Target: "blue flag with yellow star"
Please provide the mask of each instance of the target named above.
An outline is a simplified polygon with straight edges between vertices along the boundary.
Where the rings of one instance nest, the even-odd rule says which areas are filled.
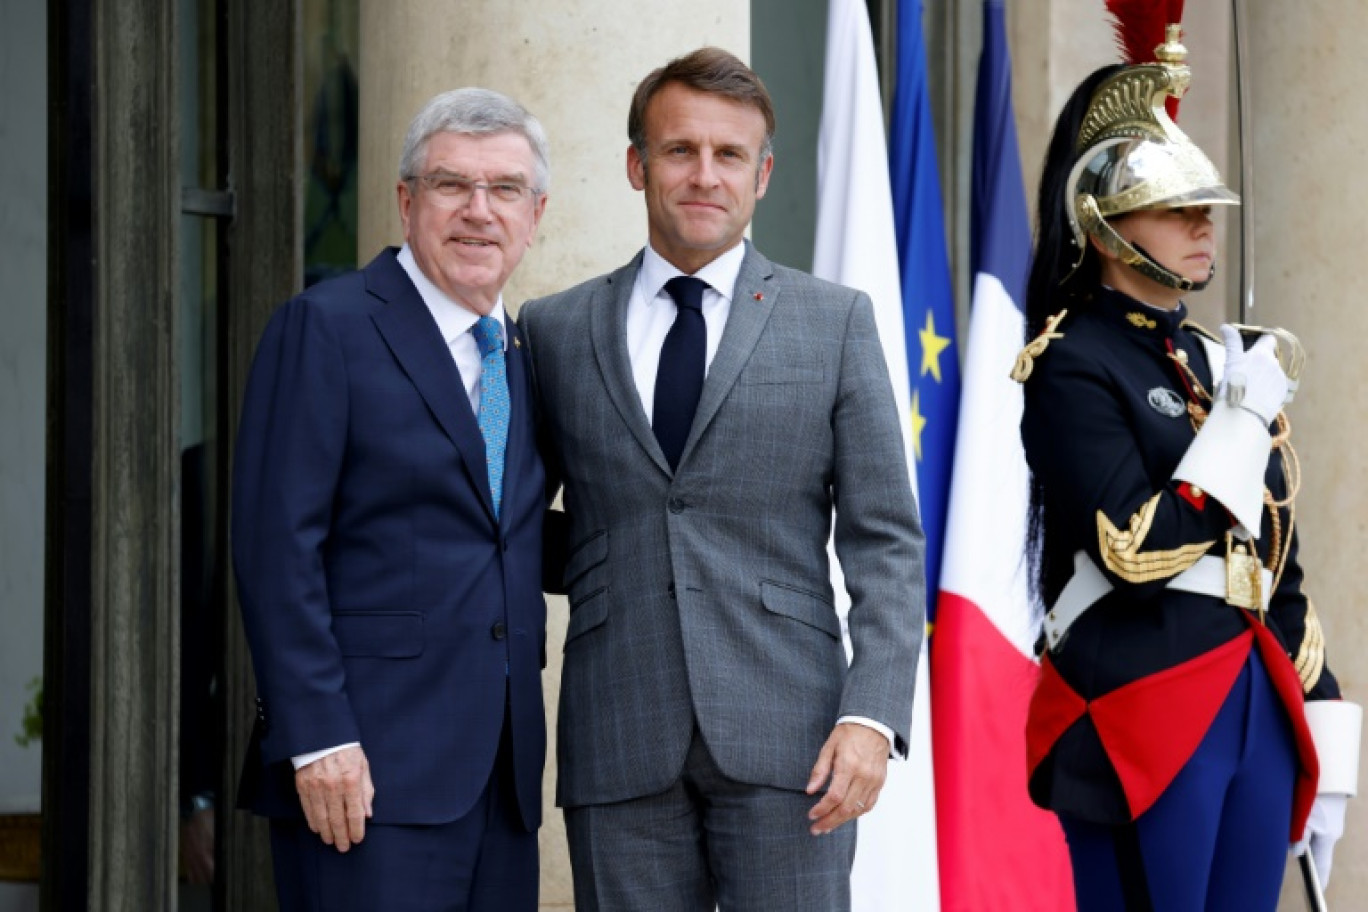
[[[955,315],[947,252],[938,165],[928,92],[920,0],[899,0],[897,74],[890,128],[890,171],[902,288],[906,347],[911,387],[912,434],[922,521],[927,541],[926,570],[928,623],[933,622],[938,590],[960,394],[959,352],[955,340]]]

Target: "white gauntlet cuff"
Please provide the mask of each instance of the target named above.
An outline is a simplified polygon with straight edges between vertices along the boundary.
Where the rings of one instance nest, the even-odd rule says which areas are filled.
[[[1305,714],[1316,750],[1320,767],[1318,794],[1337,793],[1351,796],[1356,794],[1362,722],[1362,707],[1354,703],[1341,700],[1318,700],[1305,703]]]
[[[1258,539],[1262,515],[1264,479],[1271,451],[1271,437],[1267,428],[1255,414],[1245,409],[1233,406],[1222,400],[1214,404],[1205,422],[1174,472],[1174,478],[1200,488],[1223,505],[1254,539]]]

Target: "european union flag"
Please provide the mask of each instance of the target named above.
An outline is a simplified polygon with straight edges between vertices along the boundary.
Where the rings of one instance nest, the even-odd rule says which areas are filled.
[[[928,623],[932,621],[937,599],[960,394],[960,370],[937,158],[928,94],[921,0],[901,0],[898,11],[897,75],[890,129],[890,170],[900,268],[906,344],[911,390],[911,424],[922,520],[927,542],[926,566]]]

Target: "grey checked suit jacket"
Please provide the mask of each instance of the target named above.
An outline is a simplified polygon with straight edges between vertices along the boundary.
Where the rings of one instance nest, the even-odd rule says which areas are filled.
[[[565,807],[614,802],[660,792],[680,775],[695,723],[722,772],[741,782],[801,790],[838,717],[857,714],[885,723],[906,744],[924,616],[923,539],[907,474],[902,435],[868,296],[771,263],[748,245],[726,323],[677,472],[672,474],[647,421],[630,369],[624,318],[642,255],[619,270],[521,308],[554,453],[548,454],[561,472],[571,537],[565,576],[571,607],[565,648],[558,732],[558,803]],[[855,654],[848,669],[830,583],[827,550],[834,509],[836,546],[852,601],[848,622]]]

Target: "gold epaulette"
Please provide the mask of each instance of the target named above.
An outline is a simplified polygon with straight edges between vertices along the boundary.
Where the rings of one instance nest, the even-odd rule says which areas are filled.
[[[1221,336],[1209,330],[1192,320],[1188,319],[1182,322],[1182,327],[1219,345],[1223,346],[1224,342]]]
[[[1068,313],[1066,308],[1047,319],[1045,327],[1037,337],[1023,347],[1017,357],[1010,374],[1012,380],[1023,384],[1031,376],[1034,366],[1034,360],[1044,353],[1052,340],[1062,339],[1065,335],[1056,329]]]

